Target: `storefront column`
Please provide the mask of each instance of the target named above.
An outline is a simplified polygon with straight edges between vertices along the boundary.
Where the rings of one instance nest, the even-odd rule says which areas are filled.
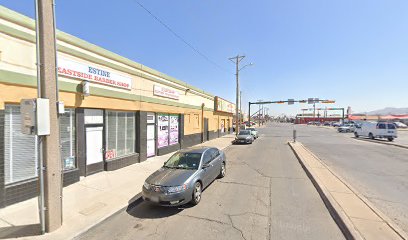
[[[180,147],[181,149],[185,148],[184,143],[184,123],[185,117],[184,119],[184,114],[180,114],[179,117],[179,139]]]
[[[139,154],[139,162],[144,162],[147,158],[147,112],[141,111],[137,111],[136,114],[136,150]]]
[[[86,149],[85,136],[84,115],[84,109],[82,108],[78,108],[74,111],[76,111],[76,135],[77,163],[77,167],[78,167],[80,172],[80,176],[85,176],[86,174]]]

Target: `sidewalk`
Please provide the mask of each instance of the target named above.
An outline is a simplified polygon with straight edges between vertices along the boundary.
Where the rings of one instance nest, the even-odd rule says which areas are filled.
[[[135,164],[115,171],[98,173],[85,178],[79,182],[64,188],[63,193],[63,226],[54,232],[43,235],[39,235],[39,218],[38,213],[37,198],[32,199],[19,203],[10,206],[0,210],[0,239],[20,237],[23,239],[71,239],[86,231],[118,211],[137,199],[142,188],[144,181],[150,174],[159,169],[172,153],[166,155],[150,158],[144,162]],[[229,146],[234,138],[233,133],[198,145],[218,147],[220,149],[224,149]]]

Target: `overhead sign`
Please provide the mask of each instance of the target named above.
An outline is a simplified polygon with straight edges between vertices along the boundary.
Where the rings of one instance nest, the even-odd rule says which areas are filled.
[[[288,99],[288,105],[293,105],[295,101],[294,99]]]
[[[164,97],[173,99],[178,100],[179,100],[179,92],[173,89],[168,88],[157,85],[154,85],[153,88],[153,93],[154,95]]]
[[[90,65],[63,58],[58,58],[58,74],[61,75],[80,79],[111,86],[130,90],[132,87],[132,78],[127,76],[121,75],[105,68],[102,68],[98,66]]]
[[[308,98],[308,104],[320,103],[318,102],[320,102],[319,98]]]
[[[216,98],[215,96],[215,111],[225,112],[230,113],[234,113],[235,111],[235,104],[232,103],[221,98],[217,96]]]

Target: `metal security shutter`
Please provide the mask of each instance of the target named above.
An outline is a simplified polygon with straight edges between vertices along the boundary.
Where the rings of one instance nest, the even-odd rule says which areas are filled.
[[[37,176],[37,143],[35,137],[30,135],[21,134],[21,122],[20,107],[13,105],[6,105],[5,128],[5,183],[8,184],[26,180]]]
[[[127,127],[126,120],[126,112],[118,112],[118,122],[117,127],[118,125],[117,132],[117,156],[122,156],[127,154],[126,151],[126,132],[127,134],[126,127]]]
[[[116,153],[116,129],[117,125],[116,120],[116,112],[114,112],[108,111],[106,115],[106,125],[107,129],[106,130],[106,150],[108,151],[110,150],[114,150]]]
[[[76,150],[75,145],[76,147],[75,140],[75,113],[74,109],[66,109],[64,114],[60,115],[60,120],[59,118],[60,126],[60,133],[61,155],[62,165],[65,171],[76,167],[75,156]]]

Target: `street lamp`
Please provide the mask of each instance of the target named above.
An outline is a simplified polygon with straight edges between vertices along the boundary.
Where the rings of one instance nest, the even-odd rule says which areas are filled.
[[[236,64],[236,106],[236,118],[235,123],[236,121],[235,131],[236,135],[238,135],[239,123],[240,123],[239,114],[239,103],[240,99],[239,80],[239,72],[248,66],[252,66],[254,64],[252,63],[247,64],[240,68],[239,67],[239,63],[246,57],[244,56],[236,55],[238,56],[230,58],[228,59]]]

